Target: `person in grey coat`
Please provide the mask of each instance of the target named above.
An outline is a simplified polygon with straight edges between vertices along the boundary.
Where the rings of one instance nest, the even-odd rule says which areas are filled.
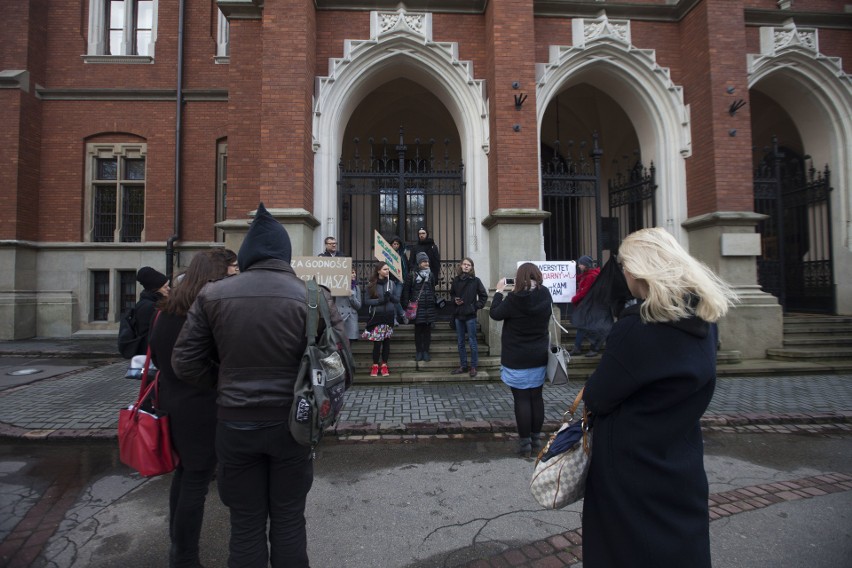
[[[349,296],[335,296],[335,302],[336,306],[344,323],[345,332],[350,342],[359,339],[358,311],[362,306],[362,302],[360,289],[357,283],[356,273],[353,268],[351,275],[351,290]]]

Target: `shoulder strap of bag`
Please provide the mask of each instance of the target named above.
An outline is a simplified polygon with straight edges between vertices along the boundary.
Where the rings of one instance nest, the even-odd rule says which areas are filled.
[[[317,309],[320,304],[318,286],[315,279],[307,280],[306,287],[306,293],[307,297],[306,302],[307,308],[306,335],[309,347],[315,345],[318,325],[318,313]],[[327,307],[323,301],[323,306],[326,312],[328,311]]]
[[[560,321],[556,319],[554,311],[554,306],[555,305],[551,304],[551,318],[557,327],[558,326],[565,334],[569,333],[568,330],[563,327],[559,322]]]
[[[161,311],[157,310],[149,330],[149,341],[146,353],[146,357],[141,376],[139,396],[137,406],[140,404],[149,391],[149,382],[148,380],[152,354],[151,352],[150,339],[153,335],[154,330],[159,317],[160,317]],[[156,384],[158,376],[156,373],[154,377],[150,382],[150,385],[157,389]],[[154,393],[159,393],[156,389]]]

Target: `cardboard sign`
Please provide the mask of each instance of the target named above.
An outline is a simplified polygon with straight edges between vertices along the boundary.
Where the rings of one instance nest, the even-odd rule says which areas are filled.
[[[401,259],[399,253],[393,248],[389,242],[385,240],[377,230],[374,230],[374,255],[377,260],[385,262],[394,276],[401,281],[403,280]]]
[[[519,261],[518,266],[523,264],[529,262],[537,266],[542,273],[543,281],[543,285],[549,289],[554,303],[570,303],[571,299],[576,293],[576,261]]]
[[[298,256],[292,258],[291,265],[298,276],[305,281],[315,278],[319,285],[327,287],[331,292],[333,296],[349,296],[351,292],[352,257],[304,257]]]

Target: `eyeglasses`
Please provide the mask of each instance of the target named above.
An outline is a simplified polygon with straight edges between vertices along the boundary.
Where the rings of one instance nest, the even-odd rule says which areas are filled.
[[[325,243],[328,245],[335,246],[337,245],[337,242],[335,241],[329,241]]]

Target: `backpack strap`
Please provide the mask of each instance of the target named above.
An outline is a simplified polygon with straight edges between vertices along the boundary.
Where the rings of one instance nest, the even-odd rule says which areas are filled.
[[[318,313],[317,308],[319,303],[319,295],[317,283],[315,279],[307,280],[306,287],[306,298],[307,312],[306,335],[309,346],[315,345],[318,325]],[[327,306],[324,306],[327,313]]]

